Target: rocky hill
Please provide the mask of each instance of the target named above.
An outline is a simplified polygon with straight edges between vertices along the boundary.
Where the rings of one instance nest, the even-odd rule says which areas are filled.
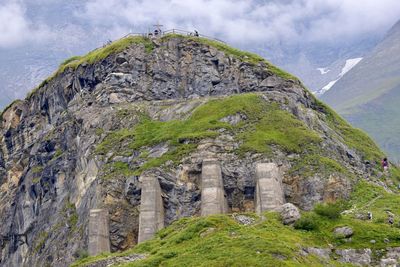
[[[327,248],[331,242],[344,248],[360,248],[373,250],[399,245],[398,230],[387,225],[385,209],[398,216],[397,184],[400,178],[399,171],[393,166],[387,174],[382,174],[379,163],[383,154],[367,135],[352,127],[309,93],[298,80],[255,55],[237,50],[224,44],[206,39],[167,34],[161,38],[127,37],[81,57],[75,57],[65,61],[56,72],[31,93],[26,99],[14,102],[1,113],[0,136],[0,208],[1,266],[67,266],[90,250],[93,227],[89,225],[92,211],[105,210],[110,222],[104,227],[112,252],[124,251],[135,246],[141,233],[140,226],[143,199],[158,192],[163,226],[174,225],[160,233],[162,240],[145,242],[136,248],[147,258],[148,253],[157,256],[152,266],[156,266],[166,259],[175,259],[172,243],[191,247],[185,240],[198,241],[200,231],[207,230],[213,239],[200,250],[190,247],[193,254],[212,249],[238,226],[226,216],[175,221],[185,217],[204,215],[205,173],[214,173],[220,180],[216,186],[224,206],[220,213],[264,212],[259,203],[263,196],[259,189],[270,185],[261,183],[258,179],[272,174],[277,191],[268,191],[266,204],[286,202],[293,203],[307,214],[319,202],[333,202],[343,199],[354,206],[345,221],[337,221],[357,228],[353,242],[343,238],[335,239],[326,233],[336,224],[323,219],[324,230],[310,234],[282,225],[273,213],[249,233],[251,239],[263,231],[263,238],[270,238],[269,231],[283,232],[294,237],[285,240],[283,244],[300,242],[287,253],[270,250],[260,251],[263,262],[296,262],[306,264],[305,258],[323,264],[323,256],[309,256],[309,247]],[[213,264],[219,266],[239,246],[245,245],[257,253],[257,248],[245,243],[232,243],[225,248],[231,251]],[[189,258],[191,262],[170,262],[170,266],[192,266],[199,258]],[[374,211],[374,221],[362,222],[367,207]],[[223,235],[213,234],[208,228],[222,229]],[[162,260],[157,253],[159,246],[164,246]],[[155,185],[145,188],[148,178]],[[271,170],[259,169],[264,166],[272,166]],[[244,263],[252,261],[248,256]]]
[[[397,161],[400,157],[399,133],[400,117],[400,110],[398,106],[400,87],[400,46],[398,45],[400,41],[400,20],[388,33],[384,40],[356,66],[334,85],[332,89],[322,96],[322,99],[332,106],[336,110],[354,125],[363,129],[369,133],[389,155],[393,159]]]

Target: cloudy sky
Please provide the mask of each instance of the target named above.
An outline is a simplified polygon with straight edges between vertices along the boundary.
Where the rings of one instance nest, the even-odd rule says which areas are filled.
[[[396,0],[266,0],[162,0],[145,1],[141,0],[90,0],[86,1],[38,0],[0,0],[0,48],[6,49],[15,46],[52,40],[64,33],[55,28],[54,18],[50,19],[48,10],[55,13],[57,8],[62,9],[70,5],[70,13],[65,20],[75,25],[81,25],[86,29],[101,29],[108,38],[116,38],[130,31],[143,31],[157,20],[165,25],[165,29],[175,27],[187,29],[196,29],[205,34],[217,36],[231,43],[272,41],[276,42],[331,42],[341,38],[353,38],[373,32],[386,30],[400,18],[400,1]],[[42,15],[31,11],[43,11]]]
[[[115,40],[131,32],[146,32],[156,21],[164,24],[164,29],[177,28],[191,31],[196,29],[202,34],[219,38],[234,46],[258,53],[280,66],[306,80],[304,70],[315,71],[315,67],[324,67],[341,57],[355,57],[371,48],[400,17],[400,0],[240,0],[85,0],[0,0],[0,109],[16,98],[24,98],[26,94],[52,73],[63,60],[74,55],[80,55],[100,46],[110,39]],[[310,62],[302,62],[304,55]]]

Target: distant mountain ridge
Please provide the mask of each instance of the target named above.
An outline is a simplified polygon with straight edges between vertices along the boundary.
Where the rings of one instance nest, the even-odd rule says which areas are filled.
[[[327,92],[322,97],[323,100],[335,108],[340,114],[344,116],[354,125],[363,129],[373,136],[385,151],[393,158],[400,160],[400,109],[399,105],[400,101],[400,21],[398,21],[389,31],[384,40],[375,47],[362,61],[346,74]]]

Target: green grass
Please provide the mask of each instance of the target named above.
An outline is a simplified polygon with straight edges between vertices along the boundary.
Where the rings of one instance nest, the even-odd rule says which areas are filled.
[[[264,153],[269,154],[271,150],[270,146],[277,146],[288,152],[299,152],[313,144],[317,144],[321,139],[316,133],[309,129],[300,121],[287,111],[280,110],[277,105],[268,103],[257,94],[251,93],[231,96],[224,98],[211,100],[195,109],[186,120],[156,121],[152,120],[145,116],[142,116],[140,123],[131,129],[122,129],[109,133],[96,149],[96,153],[104,155],[110,152],[116,155],[122,155],[135,150],[139,151],[155,145],[167,143],[170,150],[159,158],[148,158],[147,162],[137,170],[131,170],[138,174],[147,169],[160,166],[169,160],[176,164],[185,156],[196,149],[196,143],[205,138],[214,138],[220,134],[217,130],[224,129],[232,133],[236,138],[238,142],[242,144],[237,153],[242,154],[246,152]],[[243,114],[247,119],[234,126],[220,120],[223,118],[234,114]]]
[[[350,204],[352,204],[354,210],[354,214],[359,213],[366,214],[369,210],[373,215],[373,220],[376,222],[382,221],[386,221],[387,217],[386,211],[389,211],[396,215],[397,219],[400,217],[400,194],[392,194],[385,191],[382,187],[374,185],[365,181],[360,181],[356,187],[354,192],[351,197]],[[398,219],[397,223],[399,223]]]
[[[128,177],[135,174],[133,170],[130,169],[129,164],[124,162],[117,161],[115,162],[106,163],[102,170],[103,172],[103,178],[106,179],[111,179],[117,176],[121,176]]]
[[[69,226],[72,232],[76,230],[77,225],[79,218],[76,209],[75,204],[70,202],[66,202],[64,207],[62,211],[62,215],[65,219]]]
[[[63,153],[62,149],[60,148],[59,148],[55,151],[55,155],[54,153],[52,160],[53,158],[53,160],[59,158]]]
[[[92,51],[84,56],[75,56],[71,58],[64,61],[60,66],[58,73],[62,72],[68,68],[76,69],[76,68],[84,63],[93,64],[102,60],[113,54],[117,54],[133,44],[143,44],[145,48],[146,52],[150,53],[154,49],[154,45],[150,39],[145,37],[137,36],[131,36],[129,37],[123,38],[113,42],[105,47],[96,49]]]
[[[296,118],[291,114],[286,111],[280,110],[276,105],[271,105],[268,110],[260,117],[258,122],[251,126],[238,136],[240,140],[241,138],[244,142],[240,149],[241,153],[249,151],[254,151],[262,153],[269,153],[271,150],[269,145],[277,145],[286,152],[291,153],[289,152],[301,153],[305,148],[318,143],[322,140],[317,133],[312,131],[305,126],[304,123]]]
[[[343,201],[338,201],[334,203],[319,203],[315,205],[314,210],[315,213],[321,216],[326,217],[329,219],[334,220],[341,218],[341,213],[349,207],[348,203]]]
[[[235,222],[230,215],[218,215],[207,217],[182,218],[157,233],[154,239],[142,243],[131,249],[121,253],[107,254],[87,258],[73,263],[73,267],[84,266],[89,263],[108,257],[136,254],[142,254],[147,255],[146,259],[120,265],[125,267],[168,266],[328,266],[346,266],[342,263],[336,262],[333,257],[327,262],[312,256],[304,257],[298,252],[303,248],[311,247],[326,248],[333,245],[337,249],[343,249],[352,248],[356,249],[367,248],[377,251],[390,247],[400,247],[400,229],[386,223],[386,210],[394,213],[398,224],[400,213],[400,195],[387,192],[382,188],[362,180],[357,184],[349,202],[341,201],[334,203],[316,206],[315,211],[302,212],[302,220],[294,227],[282,225],[278,214],[270,212],[265,214],[266,221],[250,213],[246,215],[256,218],[255,224],[248,226],[241,225]],[[336,237],[333,233],[336,227],[348,226],[352,228],[354,233],[350,240],[340,237]],[[355,213],[371,211],[374,217],[372,221],[356,219]],[[338,216],[339,212],[346,208],[352,212]],[[389,239],[389,243],[385,243],[385,239]],[[375,239],[375,243],[370,242]]]
[[[339,173],[347,175],[348,177],[352,177],[353,175],[349,173],[349,171],[334,159],[326,157],[316,153],[314,150],[312,153],[304,155],[298,159],[296,159],[294,163],[289,172],[292,175],[300,174],[305,177],[310,176],[316,173],[324,174]]]
[[[42,172],[44,168],[45,167],[41,166],[38,165],[31,168],[33,174],[38,174]]]
[[[299,253],[302,248],[313,247],[326,248],[333,244],[337,249],[352,248],[365,248],[380,249],[390,246],[400,246],[400,240],[399,229],[380,223],[376,223],[354,219],[349,216],[344,216],[335,220],[310,212],[302,213],[303,218],[309,218],[314,226],[305,230],[283,225],[280,221],[279,215],[275,213],[265,213],[266,221],[258,219],[254,225],[247,226],[239,225],[228,215],[218,215],[206,217],[183,218],[158,232],[155,238],[138,245],[134,248],[122,253],[110,254],[114,256],[128,255],[136,253],[148,255],[146,259],[120,265],[134,267],[139,266],[143,267],[152,266],[325,266],[329,263],[333,266],[346,266],[342,263],[336,262],[332,259],[327,262],[312,256],[305,257]],[[343,238],[333,236],[333,230],[337,227],[345,225],[351,227],[354,231],[351,241],[347,241]],[[73,264],[74,267],[83,266],[87,264],[110,256],[108,254],[84,259]],[[390,240],[389,244],[383,243],[386,237]],[[371,244],[370,240],[376,240],[375,244]]]

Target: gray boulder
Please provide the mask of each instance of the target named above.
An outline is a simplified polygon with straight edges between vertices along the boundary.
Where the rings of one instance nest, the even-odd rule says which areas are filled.
[[[294,205],[290,203],[285,203],[287,204],[282,205],[280,209],[280,213],[283,224],[288,225],[293,224],[298,220],[299,220],[301,216],[298,208]]]
[[[340,238],[348,238],[352,236],[353,234],[353,229],[347,226],[343,226],[345,227],[338,227],[334,229],[334,236]]]

